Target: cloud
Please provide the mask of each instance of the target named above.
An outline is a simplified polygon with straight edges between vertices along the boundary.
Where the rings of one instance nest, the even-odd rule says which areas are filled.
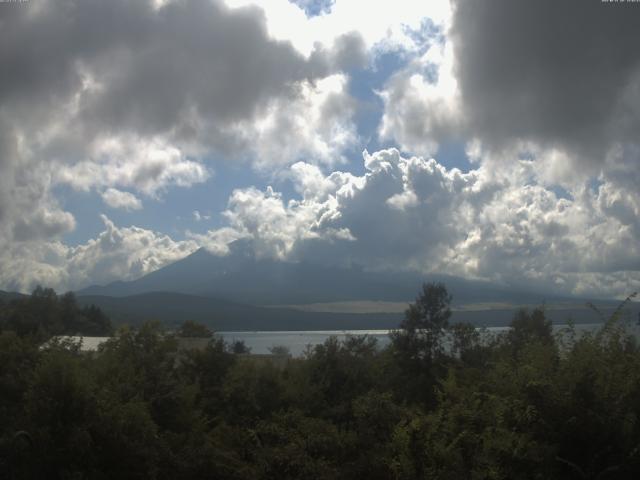
[[[210,220],[211,218],[211,216],[209,215],[203,214],[199,212],[201,211],[195,210],[193,212],[193,217],[196,222],[204,221],[206,220]]]
[[[431,39],[431,44],[423,55],[416,57],[405,67],[392,75],[379,94],[384,104],[384,111],[379,127],[379,137],[384,140],[395,140],[404,150],[427,156],[435,154],[441,143],[454,140],[460,141],[461,135],[466,126],[463,116],[459,88],[453,69],[453,49],[450,42],[439,43]]]
[[[257,256],[283,259],[287,258],[294,243],[299,240],[314,235],[312,231],[312,225],[316,218],[315,205],[292,202],[288,206],[283,202],[280,194],[269,187],[264,192],[254,188],[235,190],[229,199],[228,208],[224,213],[231,227],[243,237],[250,237],[254,240],[253,245]]]
[[[382,51],[415,50],[420,49],[420,42],[416,38],[416,32],[420,32],[424,26],[425,17],[430,19],[430,23],[440,26],[447,26],[451,15],[449,0],[434,0],[427,2],[417,2],[410,0],[398,0],[391,2],[368,2],[365,14],[360,3],[347,0],[337,0],[331,4],[331,8],[318,11],[318,15],[307,17],[308,5],[315,2],[290,2],[286,0],[226,0],[227,4],[233,7],[252,5],[259,5],[264,10],[268,32],[272,38],[290,42],[303,55],[310,57],[318,42],[326,46],[331,45],[340,37],[355,31],[361,36],[368,50]]]
[[[213,230],[211,230],[203,234],[189,231],[186,232],[186,237],[194,242],[199,246],[218,256],[224,256],[230,253],[230,244],[243,236],[236,230],[230,227],[223,227]]]
[[[64,0],[60,2],[46,1],[3,10],[3,37],[0,60],[7,74],[0,80],[0,98],[2,102],[3,153],[13,154],[12,166],[22,169],[28,155],[36,168],[54,164],[63,172],[53,180],[88,189],[89,177],[107,178],[102,186],[135,188],[150,196],[167,185],[187,186],[203,177],[202,172],[193,173],[200,158],[211,157],[211,151],[238,159],[249,158],[267,164],[251,133],[263,135],[263,142],[277,144],[284,132],[264,131],[266,124],[292,129],[289,136],[296,137],[298,126],[284,123],[291,104],[291,117],[307,116],[304,108],[311,109],[310,117],[345,127],[345,132],[331,132],[344,140],[332,143],[325,133],[303,136],[285,152],[294,162],[299,155],[319,155],[325,161],[349,139],[353,139],[349,116],[353,113],[343,80],[331,80],[331,75],[352,62],[362,62],[362,43],[356,33],[345,35],[307,59],[288,43],[270,38],[263,11],[256,7],[230,9],[220,1],[189,0],[161,2],[116,0],[107,4],[94,0],[79,2]],[[148,162],[153,150],[173,159]],[[282,155],[274,155],[277,166],[287,162]],[[345,108],[330,105],[345,102]]]
[[[302,159],[311,159],[324,164],[344,163],[346,160],[342,152],[356,143],[358,139],[355,126],[350,120],[355,111],[355,102],[346,92],[348,79],[343,75],[332,75],[313,84],[302,84],[294,97],[284,100],[274,100],[264,112],[250,124],[240,126],[238,135],[245,137],[250,150],[255,152],[255,163],[261,170],[268,170],[276,166],[282,167]]]
[[[640,61],[635,46],[640,40],[633,5],[610,5],[606,3],[571,0],[560,3],[548,0],[534,2],[503,0],[480,4],[464,0],[455,2],[453,24],[451,33],[455,47],[456,70],[470,126],[487,144],[498,147],[515,139],[524,139],[576,153],[576,162],[602,163],[609,149],[617,143],[636,142],[636,133],[640,125],[638,87],[640,76]]]
[[[134,210],[138,210],[142,208],[142,202],[134,195],[128,192],[124,192],[113,188],[109,188],[102,193],[102,198],[105,204],[114,209]]]
[[[7,47],[0,59],[15,80],[0,86],[16,105],[28,123],[36,118],[45,126],[39,154],[65,162],[96,162],[92,157],[97,144],[113,141],[138,144],[161,142],[192,160],[216,152],[235,159],[252,159],[266,163],[255,146],[251,132],[262,133],[261,127],[278,108],[284,118],[292,105],[292,116],[300,115],[306,105],[313,110],[317,102],[309,98],[325,78],[354,63],[363,63],[363,44],[358,34],[352,32],[325,46],[318,44],[316,52],[307,58],[288,43],[269,38],[263,11],[258,6],[230,9],[218,0],[167,1],[158,7],[151,1],[131,2],[117,0],[108,4],[91,0],[87,2],[46,2],[38,9],[23,8],[14,22],[20,27],[8,30]],[[313,137],[308,145],[301,139],[296,143],[305,155],[316,154]],[[45,59],[40,57],[41,49],[30,48],[31,42],[53,46]],[[349,118],[340,118],[340,125],[349,124]],[[342,98],[347,99],[346,91],[341,91]],[[39,68],[24,68],[30,64]],[[337,120],[330,116],[325,121]]]
[[[289,83],[311,78],[312,66],[289,45],[268,39],[262,13],[257,8],[229,10],[219,1],[190,0],[177,2],[171,1],[156,9],[151,1],[132,2],[117,0],[107,3],[91,0],[86,2],[42,2],[38,7],[14,9],[15,15],[3,34],[2,60],[8,72],[0,86],[0,92],[23,110],[34,109],[38,101],[44,101],[46,107],[62,106],[60,100],[67,100],[67,109],[76,109],[83,122],[83,132],[91,134],[105,130],[135,131],[145,135],[172,132],[177,137],[188,137],[194,116],[222,125],[249,118],[271,97],[288,94]]]
[[[319,261],[342,264],[357,263],[375,269],[438,269],[437,261],[449,247],[465,240],[464,226],[469,224],[474,205],[493,187],[491,183],[482,180],[477,172],[465,174],[456,169],[449,171],[433,160],[425,160],[419,157],[403,158],[395,148],[364,155],[365,175],[359,176],[337,171],[324,176],[317,166],[301,163],[292,166],[290,178],[301,198],[284,201],[281,194],[269,187],[264,192],[254,188],[234,190],[224,215],[238,235],[251,238],[258,255],[284,259]]]
[[[76,227],[75,220],[56,199],[57,186],[66,186],[83,191],[97,191],[110,207],[138,209],[141,194],[151,200],[159,199],[170,188],[191,186],[205,181],[216,171],[207,161],[243,161],[269,172],[304,158],[322,163],[341,162],[342,151],[356,141],[353,103],[347,92],[347,80],[338,70],[363,60],[362,41],[355,32],[318,47],[316,55],[304,56],[289,43],[270,37],[264,12],[258,6],[230,9],[220,0],[110,1],[45,0],[1,9],[2,40],[0,58],[4,73],[0,81],[0,240],[5,245],[31,240],[56,241]]]
[[[0,283],[6,287],[28,289],[38,282],[65,288],[138,277],[182,257],[202,246],[219,255],[227,255],[231,241],[243,238],[258,257],[339,265],[359,265],[372,270],[408,270],[470,277],[541,292],[599,296],[620,296],[640,287],[640,219],[637,197],[628,193],[637,180],[637,172],[613,169],[596,184],[587,181],[561,194],[540,181],[534,160],[519,160],[512,169],[496,170],[485,164],[467,173],[445,167],[433,159],[402,156],[397,149],[363,153],[363,175],[334,171],[326,174],[316,165],[299,162],[290,168],[289,178],[296,194],[289,200],[271,187],[262,190],[252,187],[233,190],[223,215],[227,224],[202,234],[187,232],[187,240],[177,241],[166,235],[137,227],[119,227],[103,216],[105,230],[94,239],[73,248],[58,242],[21,242],[4,251],[0,259],[4,267]]]
[[[615,294],[640,284],[640,223],[639,176],[640,60],[634,49],[639,39],[630,4],[505,0],[483,3],[462,0],[371,2],[364,19],[360,3],[337,0],[331,4],[272,0],[257,3],[249,0],[85,1],[36,1],[0,11],[2,29],[0,93],[0,202],[0,284],[25,289],[37,281],[62,288],[138,276],[202,246],[224,255],[231,240],[249,238],[258,256],[455,274],[542,289],[581,293]],[[186,232],[186,241],[137,227],[118,227],[105,217],[105,232],[74,248],[60,242],[77,221],[55,194],[61,186],[100,194],[108,206],[133,210],[177,187],[188,188],[211,179],[218,161],[243,162],[265,178],[290,180],[292,189],[236,188],[223,214],[226,224],[205,234]],[[362,165],[347,173],[348,153],[361,142],[354,120],[359,115],[351,72],[364,67],[369,74],[381,54],[392,52],[403,64],[378,91],[384,107],[377,139],[399,147],[365,154]],[[432,160],[443,142],[465,142],[473,168],[465,173]],[[197,218],[213,206],[199,206]]]
[[[7,247],[11,242],[29,239],[40,240],[46,238],[58,236],[72,231],[76,225],[74,216],[63,210],[55,199],[50,195],[51,173],[49,169],[40,169],[30,154],[23,138],[16,134],[15,128],[0,114],[0,242]]]
[[[170,186],[188,187],[206,181],[210,175],[209,170],[200,162],[188,159],[181,150],[158,139],[149,141],[126,137],[116,137],[114,138],[103,138],[91,145],[89,159],[70,165],[61,166],[53,177],[56,182],[69,185],[76,189],[86,191],[95,187],[119,186],[134,189],[154,198]]]
[[[589,176],[596,177],[611,164],[611,158],[618,149],[637,149],[640,124],[640,58],[635,50],[640,34],[635,24],[635,6],[629,3],[617,5],[594,1],[569,0],[559,3],[552,1],[500,0],[486,3],[463,0],[452,0],[452,15],[444,25],[442,39],[438,31],[420,38],[425,52],[416,51],[406,66],[392,76],[380,91],[384,104],[384,113],[379,129],[382,140],[395,140],[404,151],[425,155],[433,155],[441,144],[452,141],[469,142],[481,147],[483,154],[474,156],[477,161],[500,164],[517,162],[520,158],[536,158],[541,175],[549,184],[582,182]],[[637,163],[638,159],[628,157],[623,160]]]
[[[433,159],[401,156],[395,148],[364,155],[365,174],[359,176],[339,171],[324,175],[317,166],[301,163],[292,166],[290,178],[300,198],[287,201],[270,187],[263,191],[253,188],[235,190],[231,196],[225,214],[234,238],[249,238],[257,256],[347,265],[358,264],[370,269],[407,270],[465,276],[543,292],[606,296],[622,295],[640,286],[640,224],[637,200],[620,182],[624,175],[603,178],[596,189],[588,182],[577,186],[563,196],[540,181],[534,160],[520,160],[513,169],[497,172],[485,164],[467,173],[445,168]]]
[[[102,284],[117,280],[124,280],[136,278],[186,256],[198,247],[193,240],[175,241],[166,235],[137,227],[118,227],[104,215],[101,215],[106,229],[95,238],[75,247],[70,247],[58,241],[39,242],[31,241],[15,243],[0,253],[0,261],[3,266],[0,273],[0,283],[6,289],[29,292],[38,284],[54,287],[60,291],[79,288],[93,284]]]
[[[54,207],[50,208],[41,205],[37,210],[16,219],[13,225],[12,234],[14,240],[18,241],[36,239],[44,239],[53,237],[57,237],[74,229],[76,224],[75,219],[71,214]]]
[[[71,275],[69,281],[71,285],[82,285],[88,282],[105,283],[119,278],[124,279],[136,278],[192,253],[197,247],[193,241],[174,241],[167,235],[133,226],[129,227],[118,227],[105,216],[101,216],[106,228],[97,238],[73,248],[68,251],[68,268]]]

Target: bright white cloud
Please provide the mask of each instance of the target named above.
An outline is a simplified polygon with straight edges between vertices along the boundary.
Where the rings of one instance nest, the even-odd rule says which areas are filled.
[[[332,45],[337,37],[356,30],[364,39],[369,49],[375,46],[379,50],[415,50],[422,47],[414,34],[420,31],[424,24],[424,19],[428,18],[435,24],[446,30],[451,18],[451,8],[448,0],[432,0],[428,2],[418,2],[410,0],[404,0],[368,2],[364,11],[362,3],[349,0],[336,0],[331,6],[330,11],[308,18],[301,7],[286,0],[226,0],[227,4],[233,7],[256,5],[263,9],[266,15],[268,32],[273,38],[290,41],[302,54],[310,55],[318,42],[327,46]]]
[[[1,262],[12,267],[3,269],[2,284],[24,289],[38,282],[68,288],[140,276],[203,246],[220,255],[228,254],[228,243],[246,237],[258,257],[311,261],[347,265],[356,263],[371,269],[400,269],[459,275],[544,291],[604,296],[625,294],[640,287],[640,223],[637,200],[628,189],[634,183],[624,184],[622,173],[602,178],[599,185],[583,184],[568,191],[565,199],[538,181],[534,160],[519,160],[519,168],[500,174],[484,165],[467,173],[446,168],[433,159],[401,156],[396,149],[364,154],[365,174],[358,176],[340,171],[324,174],[317,166],[300,162],[291,167],[289,177],[300,197],[288,201],[270,187],[263,191],[253,187],[234,190],[223,213],[228,225],[202,234],[189,233],[186,241],[174,241],[169,236],[136,227],[119,228],[104,216],[105,230],[97,238],[72,249],[58,242],[24,242],[4,252]]]
[[[453,71],[453,50],[450,42],[432,45],[423,56],[417,57],[404,68],[394,74],[379,93],[384,103],[384,112],[379,128],[379,134],[382,139],[393,140],[404,150],[427,156],[435,154],[441,142],[455,138],[459,135],[465,126],[461,108],[460,92]]]
[[[186,256],[198,248],[193,240],[175,241],[166,235],[136,227],[118,227],[103,214],[102,219],[106,229],[95,238],[75,247],[70,247],[58,241],[40,242],[31,241],[16,243],[0,253],[0,261],[4,267],[0,270],[0,283],[5,288],[21,291],[29,291],[39,284],[54,287],[60,291],[79,288],[93,284],[104,284],[115,280],[136,278]]]
[[[220,1],[202,2],[197,0],[132,2],[120,0],[110,2],[39,1],[13,10],[11,22],[3,29],[3,47],[0,60],[6,73],[0,82],[0,96],[3,100],[0,117],[0,215],[3,242],[33,237],[55,240],[75,227],[74,217],[56,202],[55,186],[66,185],[78,190],[99,192],[108,204],[137,209],[137,201],[116,191],[157,199],[170,187],[187,187],[206,181],[214,169],[203,162],[213,158],[247,162],[267,171],[301,159],[322,162],[339,161],[344,148],[350,147],[356,139],[352,122],[353,104],[346,90],[346,78],[339,72],[350,62],[362,62],[362,39],[350,34],[318,50],[314,58],[305,58],[289,44],[268,38],[265,16],[259,8],[230,9]]]
[[[32,2],[5,25],[0,60],[7,73],[0,81],[0,226],[0,287],[27,289],[37,282],[63,289],[139,276],[203,246],[223,256],[232,240],[250,238],[258,256],[363,265],[376,269],[411,269],[483,278],[507,284],[585,294],[618,295],[640,287],[640,208],[637,134],[640,67],[633,51],[638,30],[632,19],[596,3],[582,9],[570,0],[547,19],[552,0],[528,2],[497,1],[481,8],[474,2],[409,0],[367,3],[339,0],[312,17],[288,0],[211,0],[88,1]],[[99,194],[109,207],[135,211],[175,187],[188,188],[208,180],[216,168],[206,162],[220,160],[243,163],[265,178],[289,179],[297,195],[291,200],[271,188],[236,188],[223,214],[228,225],[204,234],[188,232],[185,242],[139,227],[118,227],[105,217],[105,231],[75,248],[60,241],[78,225],[57,196],[60,186]],[[348,72],[369,65],[368,75],[382,52],[393,52],[404,61],[377,92],[384,104],[377,139],[399,147],[364,155],[364,174],[335,171],[348,165],[347,153],[361,143],[355,121],[361,113]],[[474,169],[464,174],[430,159],[444,141],[465,142]],[[206,220],[213,206],[188,205],[195,221]],[[564,54],[552,55],[538,40],[545,37]],[[586,35],[594,25],[606,33],[600,39]],[[563,29],[568,17],[585,28]],[[567,56],[563,45],[582,45]],[[397,150],[417,155],[403,158]]]
[[[109,188],[102,193],[102,200],[111,208],[129,210],[138,210],[142,208],[142,202],[134,195],[128,192],[124,192],[113,188]]]
[[[356,127],[352,120],[355,107],[354,102],[346,92],[347,78],[343,75],[334,75],[321,80],[314,84],[308,83],[301,84],[294,97],[286,100],[274,100],[259,118],[249,125],[240,125],[238,129],[239,135],[246,136],[246,142],[255,153],[257,167],[264,169],[271,169],[275,166],[288,165],[302,158],[320,163],[331,165],[344,160],[342,152],[357,143]]]
[[[67,184],[77,189],[86,190],[96,187],[117,186],[135,189],[149,196],[154,197],[171,185],[186,187],[206,181],[210,174],[208,169],[199,162],[188,159],[179,149],[159,140],[147,141],[141,139],[116,137],[103,139],[92,145],[89,159],[69,166],[61,165],[54,178],[56,182]]]
[[[316,166],[300,163],[291,168],[291,179],[302,198],[285,202],[280,194],[269,188],[264,192],[254,188],[235,190],[225,213],[235,237],[249,237],[259,256],[349,264],[355,263],[376,269],[408,269],[473,277],[526,288],[587,295],[622,295],[640,286],[640,243],[637,233],[640,226],[640,217],[631,215],[637,205],[623,200],[630,194],[610,179],[595,189],[583,184],[570,192],[571,198],[564,198],[537,181],[535,161],[521,161],[519,168],[501,175],[483,165],[468,173],[447,169],[434,160],[401,157],[396,149],[363,155],[367,172],[362,177],[337,171],[325,176]]]

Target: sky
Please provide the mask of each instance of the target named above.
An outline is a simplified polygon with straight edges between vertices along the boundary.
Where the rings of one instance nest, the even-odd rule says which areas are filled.
[[[245,238],[257,257],[361,267],[373,270],[406,270],[453,275],[538,291],[597,297],[624,297],[640,286],[640,3],[591,0],[458,0],[357,2],[352,0],[109,0],[0,2],[0,289],[28,292],[39,283],[62,291],[138,277],[205,247],[216,255],[227,255],[231,241]]]

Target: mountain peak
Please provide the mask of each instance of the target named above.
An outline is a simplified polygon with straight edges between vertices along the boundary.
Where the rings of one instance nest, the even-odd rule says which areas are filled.
[[[204,247],[200,247],[185,258],[196,258],[209,256],[213,255],[211,252]]]
[[[188,258],[199,259],[212,258],[210,257],[219,258],[236,258],[253,259],[255,258],[254,249],[254,241],[250,238],[241,238],[231,242],[227,245],[229,252],[226,254],[219,254],[210,250],[203,246],[199,248],[183,259],[184,260]]]
[[[234,257],[251,258],[255,258],[254,240],[250,238],[244,237],[236,240],[228,244],[229,251],[229,255]]]

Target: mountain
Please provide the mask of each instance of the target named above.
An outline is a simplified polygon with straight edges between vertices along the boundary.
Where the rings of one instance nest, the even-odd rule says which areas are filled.
[[[390,313],[371,313],[313,312],[289,308],[257,307],[213,298],[167,292],[154,292],[136,295],[115,297],[99,296],[78,296],[78,302],[82,305],[97,305],[117,324],[125,323],[135,325],[148,320],[158,320],[170,327],[176,327],[185,320],[193,320],[207,325],[216,331],[294,331],[327,330],[368,330],[397,328],[403,317],[402,312]],[[454,309],[450,323],[468,322],[478,326],[496,327],[508,325],[513,317],[514,308],[499,308]],[[547,317],[557,324],[565,323],[569,317],[581,322],[598,322],[598,316],[582,305],[566,305],[547,308]],[[602,314],[608,315],[612,313],[613,307],[609,305],[601,305]],[[632,318],[637,318],[639,309],[638,303],[630,307]]]
[[[361,300],[395,302],[410,302],[414,300],[423,281],[443,281],[453,296],[454,304],[461,305],[480,303],[540,304],[544,302],[567,302],[575,299],[517,291],[485,282],[467,280],[443,275],[426,277],[417,273],[368,272],[360,268],[346,268],[301,262],[297,263],[255,258],[247,244],[239,241],[232,243],[230,255],[222,257],[214,255],[202,248],[185,258],[135,280],[126,282],[116,282],[103,286],[93,286],[77,292],[79,296],[94,295],[119,297],[162,291],[217,298],[250,305],[275,305],[304,304]]]
[[[167,292],[154,292],[122,297],[90,296],[79,296],[78,301],[83,305],[97,305],[116,323],[138,324],[146,320],[159,320],[171,327],[176,327],[185,320],[191,320],[203,323],[217,331],[238,331],[324,330],[381,329],[396,328],[402,318],[400,314],[387,314],[383,313],[369,314],[305,312],[291,309],[255,307],[213,298]]]
[[[508,324],[519,306],[531,307],[545,304],[548,317],[556,323],[564,323],[569,317],[578,322],[597,322],[601,318],[587,307],[583,299],[520,291],[507,287],[449,276],[424,276],[417,273],[370,272],[356,267],[348,268],[301,262],[297,263],[255,258],[250,244],[239,241],[232,243],[229,256],[216,256],[202,248],[185,258],[133,281],[121,281],[102,286],[93,286],[77,292],[79,303],[99,305],[115,322],[137,323],[146,319],[159,319],[171,325],[189,319],[202,322],[217,330],[305,330],[394,328],[399,324],[407,304],[414,301],[424,281],[443,281],[453,297],[453,322],[465,321],[484,326],[500,326]],[[598,305],[604,315],[610,314],[617,305],[617,301],[598,301]],[[638,304],[632,304],[630,315],[637,316]]]

